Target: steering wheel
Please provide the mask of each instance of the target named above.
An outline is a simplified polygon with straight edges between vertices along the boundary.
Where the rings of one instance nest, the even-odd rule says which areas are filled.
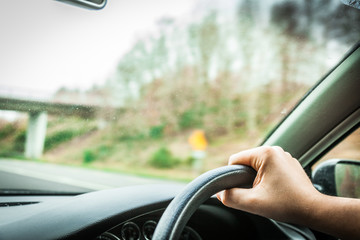
[[[255,170],[247,166],[239,165],[231,165],[214,169],[201,175],[188,184],[183,191],[178,194],[171,202],[166,209],[159,221],[156,228],[152,240],[175,240],[179,238],[187,222],[200,205],[213,195],[222,190],[236,187],[249,188],[251,187],[256,174]],[[270,219],[285,235],[291,239],[300,239],[315,240],[315,237],[309,229],[304,227],[278,222]]]

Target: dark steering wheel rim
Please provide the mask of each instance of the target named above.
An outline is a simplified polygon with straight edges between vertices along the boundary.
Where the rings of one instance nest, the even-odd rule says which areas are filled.
[[[214,169],[203,174],[188,184],[183,191],[174,198],[163,214],[157,226],[153,236],[153,240],[159,240],[178,239],[188,220],[198,207],[206,200],[216,193],[222,190],[237,187],[251,187],[256,174],[255,170],[247,166],[235,165],[227,166]]]
[[[213,195],[222,190],[237,187],[248,188],[252,187],[253,181],[256,175],[256,171],[248,166],[238,165],[231,165],[214,169],[203,174],[195,179],[186,186],[184,190],[175,197],[166,209],[159,221],[156,228],[152,239],[157,240],[175,240],[179,238],[187,222],[200,205]],[[278,222],[271,220],[279,229],[291,239],[316,239],[308,228]]]

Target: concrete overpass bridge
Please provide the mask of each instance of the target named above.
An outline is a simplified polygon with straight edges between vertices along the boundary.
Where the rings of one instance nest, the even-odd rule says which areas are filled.
[[[81,118],[94,118],[99,115],[100,112],[103,108],[96,106],[77,104],[70,104],[51,102],[44,99],[42,100],[25,99],[24,97],[4,96],[0,96],[0,110],[7,110],[23,112],[27,112],[29,116],[26,135],[25,150],[25,157],[30,158],[38,158],[42,156],[44,146],[47,124],[47,114],[66,116],[77,116]]]

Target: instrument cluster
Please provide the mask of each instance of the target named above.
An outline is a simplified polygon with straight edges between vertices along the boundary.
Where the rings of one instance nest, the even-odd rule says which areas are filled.
[[[97,237],[96,240],[151,240],[157,225],[159,218],[152,215],[148,216],[142,216],[125,222],[111,229]],[[183,231],[179,239],[182,240],[200,240],[202,239],[198,232],[191,227],[190,226],[186,226]]]

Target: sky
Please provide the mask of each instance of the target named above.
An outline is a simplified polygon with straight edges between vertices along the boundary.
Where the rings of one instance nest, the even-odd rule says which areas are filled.
[[[94,84],[103,84],[115,70],[117,64],[122,55],[130,48],[136,39],[152,31],[155,27],[158,20],[164,17],[180,18],[190,12],[194,4],[195,0],[154,0],[150,1],[144,0],[108,0],[107,6],[101,11],[86,10],[52,0],[13,0],[3,2],[0,11],[0,95],[23,94],[32,94],[35,98],[49,95],[61,87],[84,89],[88,88]]]

